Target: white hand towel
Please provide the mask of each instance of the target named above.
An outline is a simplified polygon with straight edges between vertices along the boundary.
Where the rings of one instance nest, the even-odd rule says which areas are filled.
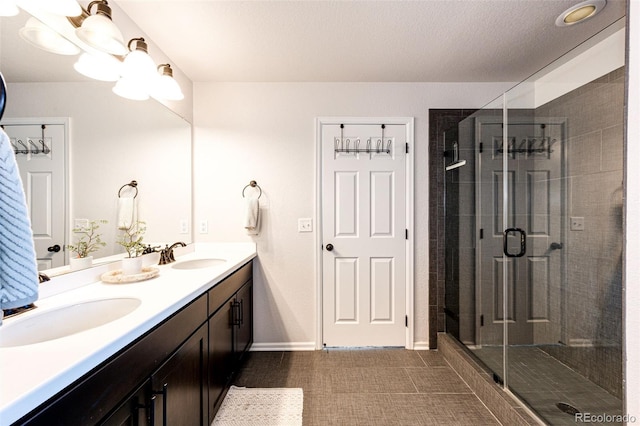
[[[118,228],[122,230],[129,229],[135,221],[135,197],[118,197]]]
[[[248,235],[258,235],[259,227],[259,201],[257,197],[249,197],[245,199],[245,220],[244,227]]]
[[[34,247],[33,236],[25,196],[14,153],[8,137],[4,131],[0,130],[0,309],[6,309],[20,307],[34,302],[38,297],[38,277],[36,255]]]

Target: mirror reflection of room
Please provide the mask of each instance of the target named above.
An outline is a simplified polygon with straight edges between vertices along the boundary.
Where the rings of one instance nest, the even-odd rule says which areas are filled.
[[[141,220],[147,222],[146,240],[153,244],[169,243],[180,240],[190,242],[192,237],[184,231],[191,218],[191,124],[154,99],[138,102],[123,98],[113,93],[112,84],[93,80],[77,72],[73,66],[79,57],[55,54],[35,47],[19,35],[29,19],[29,14],[22,10],[17,16],[2,18],[0,45],[0,62],[10,95],[10,108],[6,109],[1,123],[16,145],[16,156],[25,184],[34,185],[29,191],[30,215],[34,233],[39,269],[43,270],[68,265],[73,254],[64,248],[74,240],[73,228],[90,221],[105,220],[109,223],[101,227],[102,240],[107,244],[92,255],[97,259],[123,252],[117,244],[118,189],[125,183],[135,179],[140,185],[136,205]],[[37,150],[43,142],[47,148]],[[30,173],[37,178],[28,179]]]

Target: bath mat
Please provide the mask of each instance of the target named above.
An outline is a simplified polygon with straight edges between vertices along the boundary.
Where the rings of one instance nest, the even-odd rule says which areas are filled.
[[[286,426],[302,425],[303,399],[303,390],[299,388],[248,388],[231,386],[211,426],[275,426],[279,425]]]

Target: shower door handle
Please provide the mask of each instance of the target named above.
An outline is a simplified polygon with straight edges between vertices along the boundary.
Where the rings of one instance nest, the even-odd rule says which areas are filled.
[[[526,233],[523,229],[519,228],[507,228],[503,233],[503,250],[504,254],[508,257],[521,257],[525,255],[526,251]],[[509,252],[508,247],[508,235],[511,233],[520,233],[520,251],[514,254]]]

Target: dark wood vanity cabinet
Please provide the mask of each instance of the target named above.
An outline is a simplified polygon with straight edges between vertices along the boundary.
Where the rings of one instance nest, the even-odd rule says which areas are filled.
[[[253,307],[252,264],[247,264],[224,282],[209,291],[209,423],[212,422],[233,376],[238,371],[242,357],[249,348],[253,341]]]
[[[252,342],[252,266],[251,261],[159,325],[20,420],[13,425],[179,425],[210,425],[232,376],[239,367],[239,361]]]
[[[151,401],[151,381],[149,380],[142,385],[129,397],[109,416],[99,424],[109,426],[135,426],[148,424],[150,420],[151,408],[148,402]]]

